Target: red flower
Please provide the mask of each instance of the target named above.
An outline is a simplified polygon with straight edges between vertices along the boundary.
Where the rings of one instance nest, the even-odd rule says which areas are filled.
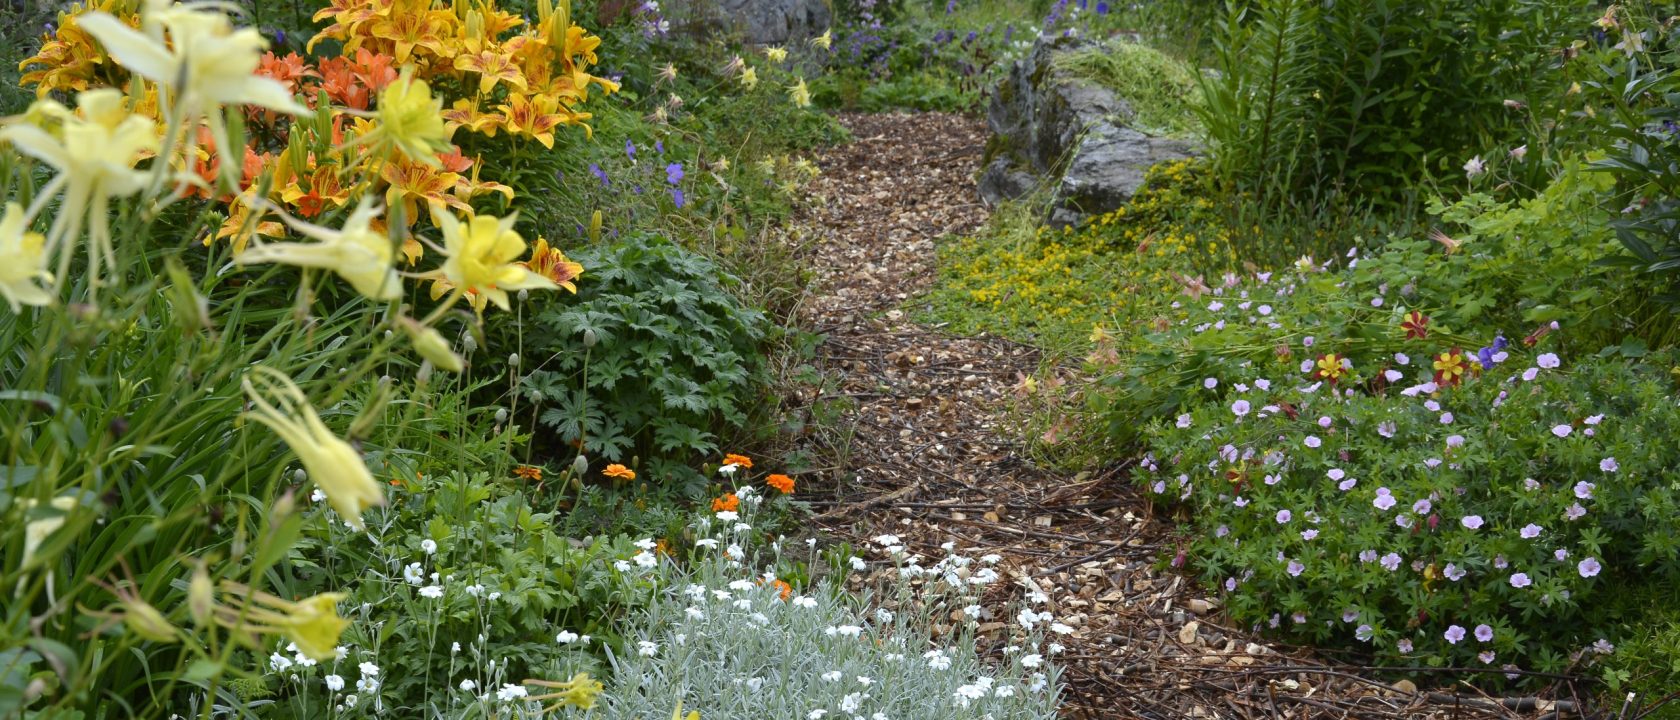
[[[1411,311],[1404,316],[1401,326],[1408,339],[1425,339],[1428,335],[1427,325],[1430,319],[1419,311]]]

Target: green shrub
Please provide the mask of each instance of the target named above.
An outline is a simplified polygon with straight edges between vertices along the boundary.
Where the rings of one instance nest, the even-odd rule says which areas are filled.
[[[1428,178],[1459,175],[1463,164],[1490,146],[1512,147],[1527,127],[1527,115],[1513,111],[1505,102],[1528,103],[1559,90],[1544,72],[1560,48],[1597,14],[1593,2],[1533,2],[1526,0],[1391,2],[1385,0],[1321,3],[1304,0],[1233,0],[1214,34],[1215,74],[1204,76],[1201,112],[1219,177],[1230,185],[1252,191],[1268,206],[1284,205],[1301,190],[1330,187],[1353,199],[1372,199],[1397,207]]]
[[[1671,380],[1664,374],[1617,360],[1590,360],[1562,370],[1557,355],[1494,340],[1481,352],[1458,352],[1462,338],[1439,335],[1383,343],[1357,321],[1321,323],[1317,333],[1239,360],[1207,363],[1176,420],[1157,421],[1147,432],[1150,455],[1136,478],[1164,503],[1184,503],[1198,527],[1187,557],[1207,583],[1226,592],[1233,617],[1321,644],[1349,644],[1385,663],[1517,666],[1557,672],[1602,637],[1594,601],[1610,589],[1680,572],[1679,488],[1666,479],[1670,453],[1647,441],[1680,430]],[[1240,282],[1186,313],[1185,331],[1221,338],[1224,327],[1264,324],[1272,303],[1288,311],[1296,278],[1264,283]],[[1456,637],[1486,625],[1492,640]]]
[[[720,452],[720,441],[745,428],[766,383],[761,348],[771,330],[762,312],[744,305],[730,290],[739,282],[710,260],[662,238],[638,235],[578,254],[587,269],[577,297],[538,311],[522,339],[531,372],[522,379],[521,393],[534,404],[528,412],[553,433],[554,444],[543,449],[564,459],[559,444],[578,445],[591,458],[624,463],[635,457],[652,464],[655,476],[677,477],[682,463]]]

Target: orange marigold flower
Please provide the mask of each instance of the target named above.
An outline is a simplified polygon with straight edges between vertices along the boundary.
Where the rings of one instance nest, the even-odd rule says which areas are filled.
[[[733,493],[727,493],[722,496],[714,499],[711,507],[713,512],[729,511],[732,512],[737,511],[739,507],[739,499],[737,495]]]
[[[754,466],[751,459],[745,456],[737,454],[726,454],[723,460],[723,465],[735,465],[743,468],[750,469]]]
[[[771,474],[766,479],[767,484],[784,494],[791,494],[794,490],[795,484],[792,478],[784,474]]]
[[[636,477],[636,473],[625,465],[614,463],[608,465],[603,471],[603,476],[626,480],[634,480]]]
[[[516,476],[527,480],[540,481],[543,477],[543,472],[541,468],[534,466],[523,465],[515,468],[514,473]]]

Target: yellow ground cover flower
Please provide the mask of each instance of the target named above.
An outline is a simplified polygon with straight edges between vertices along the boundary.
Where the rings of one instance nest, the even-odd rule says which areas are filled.
[[[283,439],[298,457],[310,479],[327,495],[328,502],[353,528],[363,529],[362,514],[367,508],[384,504],[383,492],[368,470],[360,453],[326,427],[295,383],[282,373],[266,366],[257,366],[242,380],[242,386],[253,407],[249,414],[251,418],[267,426]]]

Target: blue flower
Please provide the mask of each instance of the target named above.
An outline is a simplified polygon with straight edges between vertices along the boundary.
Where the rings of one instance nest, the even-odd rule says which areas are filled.
[[[655,144],[656,153],[663,154],[664,150],[663,144],[662,140],[658,140]]]
[[[1109,7],[1107,2],[1099,0],[1096,6],[1095,12],[1100,16],[1104,16],[1108,14],[1109,10]]]
[[[599,179],[603,187],[610,187],[610,182],[608,176],[597,164],[591,163],[589,166],[589,172]]]
[[[678,209],[685,207],[685,196],[683,192],[680,188],[672,188],[671,190],[673,202]]]
[[[666,167],[667,175],[667,180],[672,186],[677,184],[684,178],[684,170],[681,163],[672,163]]]
[[[636,150],[633,141],[627,139],[625,143],[625,151],[628,158],[634,161]]]

